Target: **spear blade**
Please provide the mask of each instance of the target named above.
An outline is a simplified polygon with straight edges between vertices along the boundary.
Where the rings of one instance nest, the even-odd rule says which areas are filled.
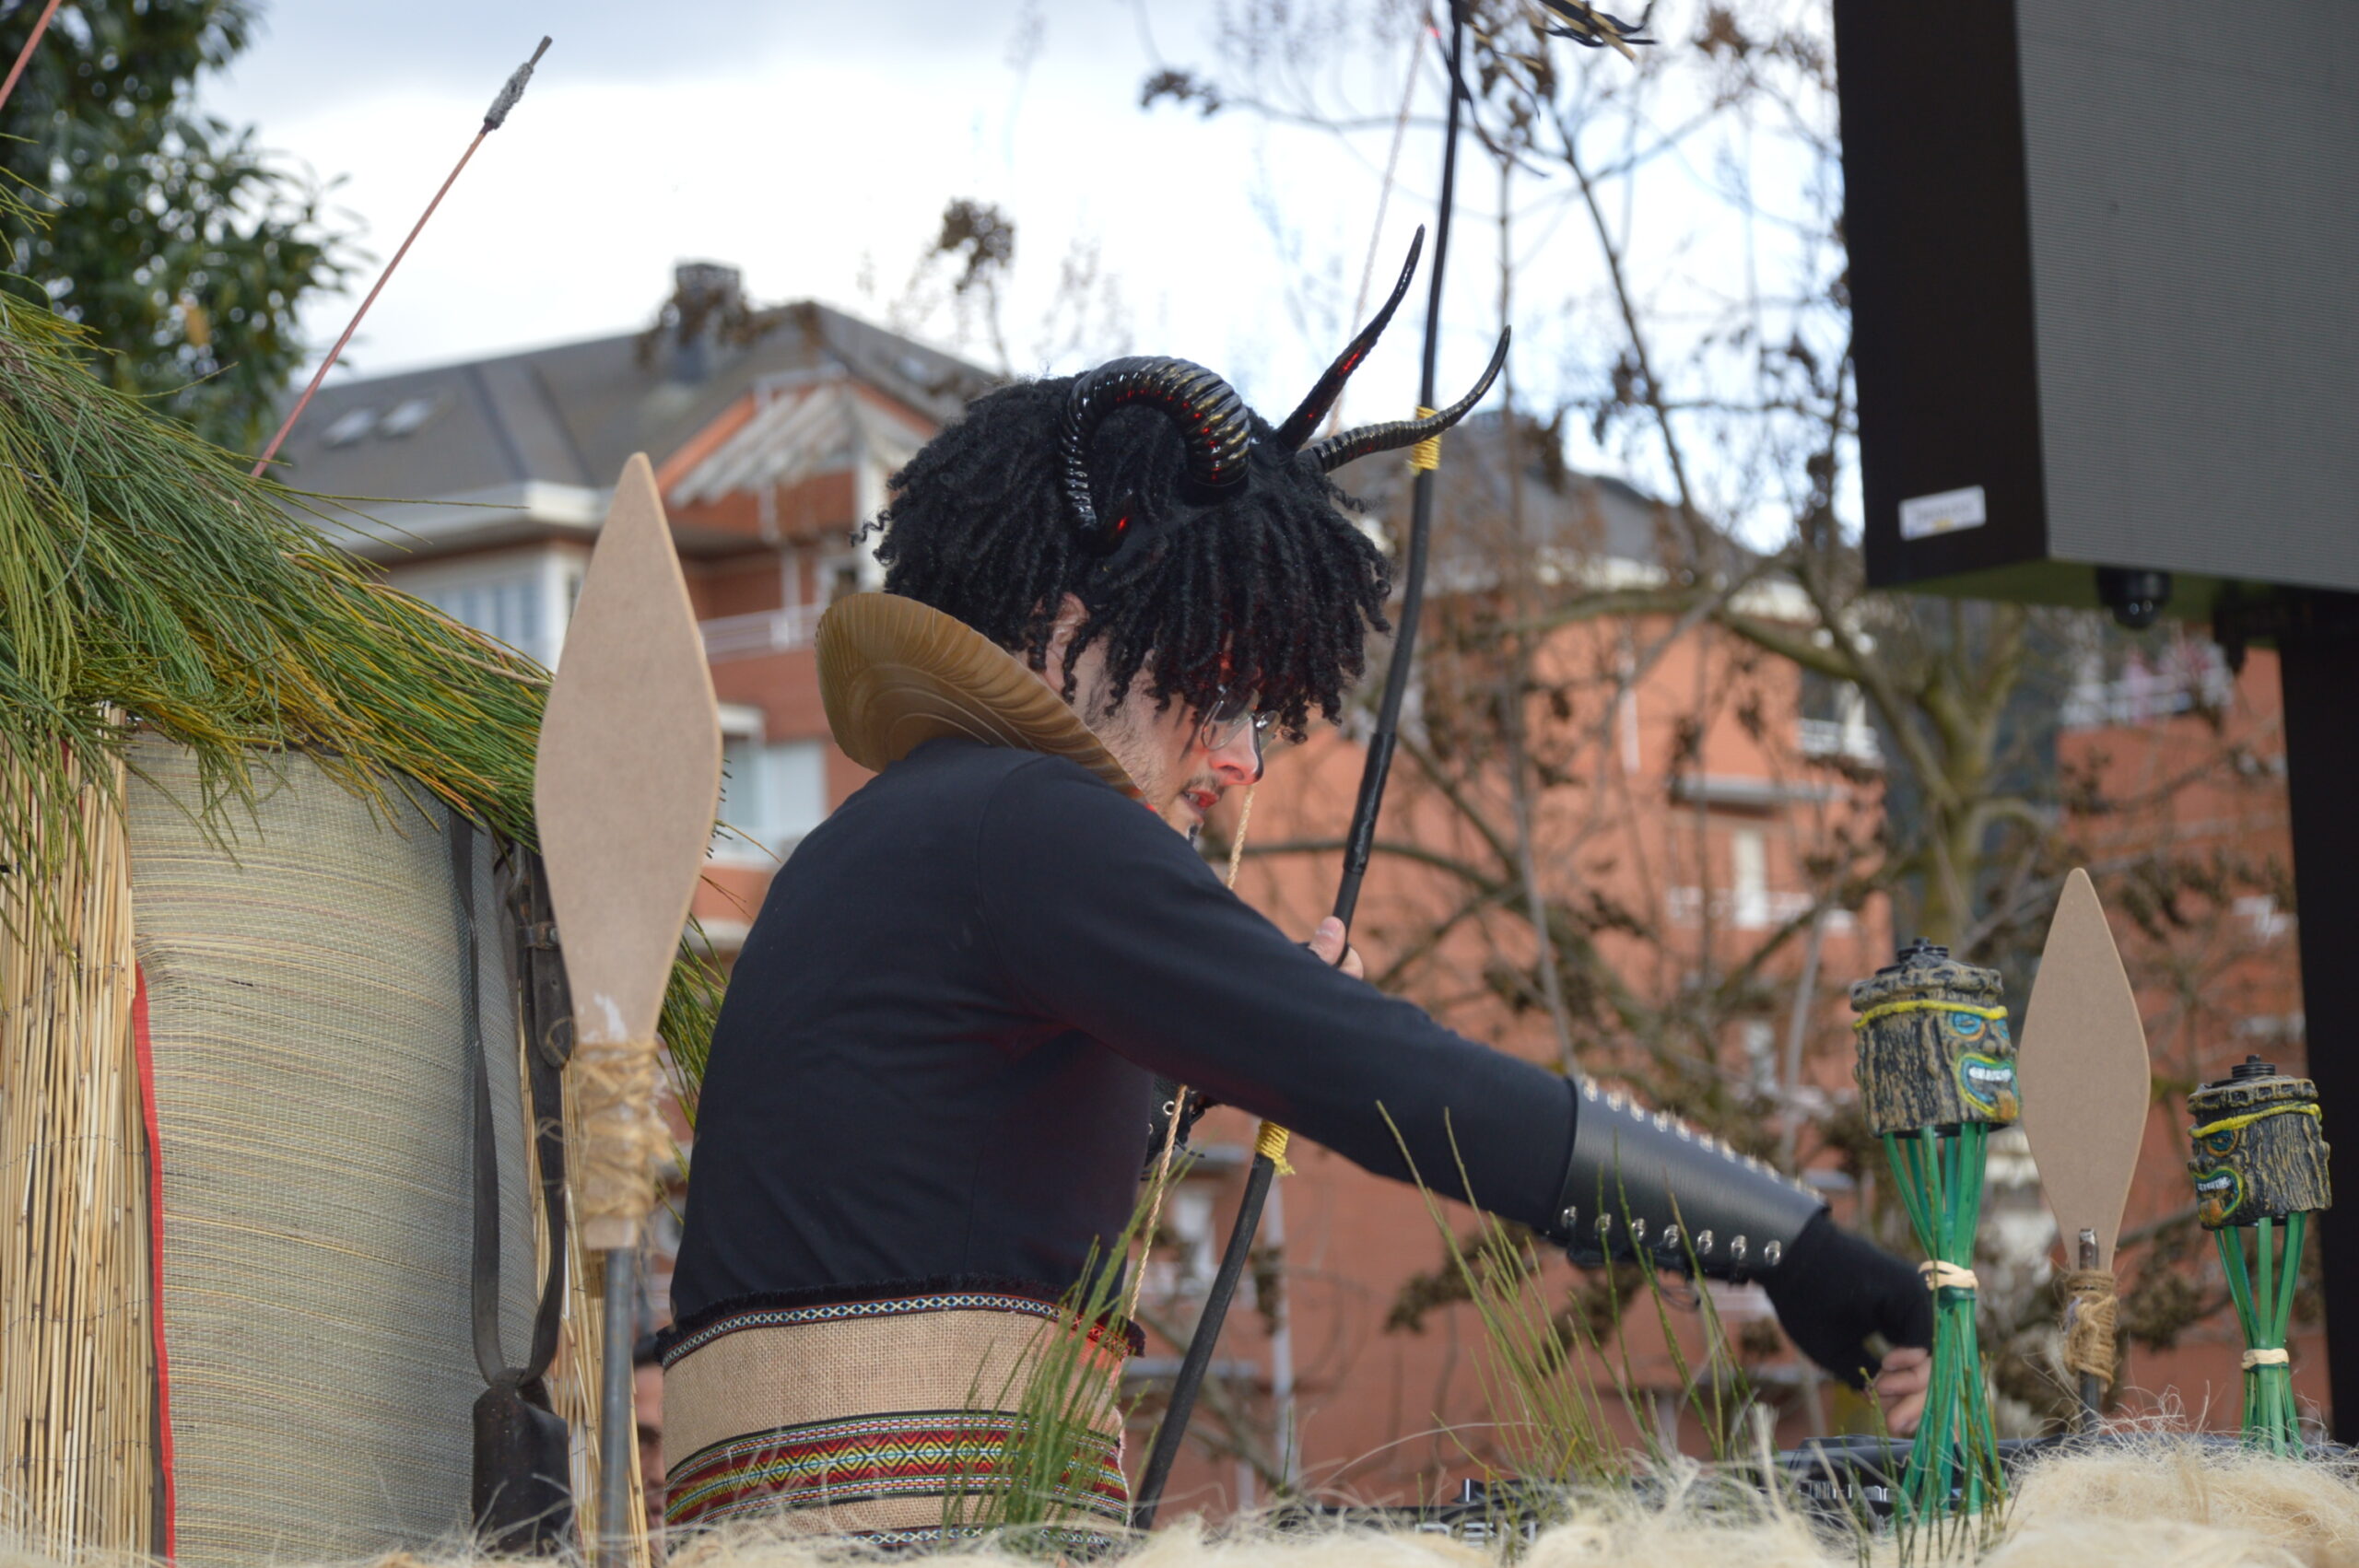
[[[2025,1012],[2017,1067],[2024,1091],[2022,1119],[2049,1205],[2068,1246],[2083,1228],[2095,1232],[2097,1268],[2109,1270],[2152,1102],[2151,1071],[2142,1016],[2096,893],[2085,871],[2076,868],[2068,875]]]

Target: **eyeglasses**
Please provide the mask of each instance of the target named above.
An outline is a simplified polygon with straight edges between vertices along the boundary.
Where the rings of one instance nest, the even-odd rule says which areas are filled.
[[[1199,739],[1207,752],[1216,752],[1230,744],[1249,724],[1252,729],[1256,759],[1260,758],[1265,737],[1273,721],[1274,715],[1255,710],[1253,694],[1233,695],[1225,686],[1217,690],[1213,703],[1204,710],[1199,728]]]

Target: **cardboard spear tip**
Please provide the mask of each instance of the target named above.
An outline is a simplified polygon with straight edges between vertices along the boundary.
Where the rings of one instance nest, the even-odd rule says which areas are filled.
[[[544,717],[535,770],[535,803],[542,846],[581,1042],[651,1041],[670,969],[712,832],[719,793],[722,745],[710,670],[649,460],[640,453],[627,463],[585,576]]]
[[[2075,868],[2066,879],[2024,1019],[2017,1070],[2024,1097],[2023,1124],[2064,1246],[2068,1266],[2075,1265],[2074,1240],[2084,1227],[2097,1235],[2098,1267],[2108,1270],[2148,1121],[2152,1096],[2150,1064],[2140,1011],[2097,895],[2085,871]]]

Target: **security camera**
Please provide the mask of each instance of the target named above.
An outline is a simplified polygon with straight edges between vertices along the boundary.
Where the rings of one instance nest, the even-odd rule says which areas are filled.
[[[2170,598],[2173,585],[2170,572],[2141,568],[2098,567],[2095,570],[2095,583],[2098,599],[2111,613],[2117,623],[2127,629],[2142,630],[2154,625]]]

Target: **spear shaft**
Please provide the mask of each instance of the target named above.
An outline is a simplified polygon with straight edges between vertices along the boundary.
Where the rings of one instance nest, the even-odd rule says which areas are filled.
[[[60,0],[48,0],[46,5],[7,75],[5,83],[0,83],[0,106],[4,106],[12,96],[36,48],[44,35],[60,4]]]
[[[1377,726],[1367,754],[1333,912],[1348,930],[1371,854],[1375,826],[1397,741],[1401,711],[1409,679],[1426,578],[1435,494],[1435,471],[1422,463],[1416,472],[1402,605]],[[1145,1464],[1133,1514],[1133,1527],[1151,1529],[1227,1313],[1244,1270],[1276,1170],[1276,1161],[1267,1148],[1256,1148],[1233,1229],[1174,1384],[1170,1400]],[[1441,189],[1423,346],[1420,401],[1426,410],[1437,406],[1437,361],[1459,141],[1464,23],[1461,0],[1452,0],[1448,73],[1449,92]]]
[[[487,136],[500,126],[522,95],[537,64],[552,41],[545,35],[531,57],[511,76],[485,116],[480,128],[359,306],[299,397],[251,470],[252,477],[261,476],[344,351],[373,303]]]

